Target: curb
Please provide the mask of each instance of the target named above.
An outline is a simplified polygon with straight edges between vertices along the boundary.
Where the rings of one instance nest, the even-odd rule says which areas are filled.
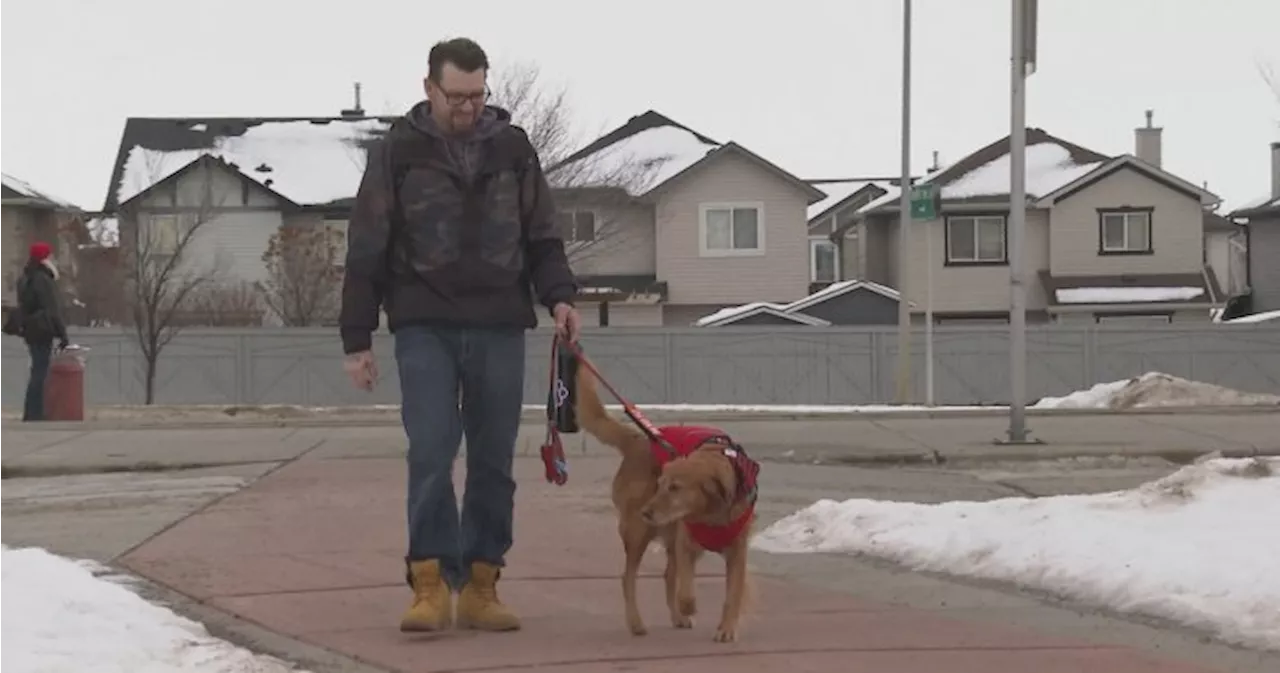
[[[66,431],[168,429],[352,427],[388,427],[402,425],[399,411],[363,415],[354,410],[349,416],[340,412],[330,415],[318,414],[285,418],[254,417],[226,414],[219,418],[170,419],[124,418],[89,419],[82,421],[52,421],[20,425],[21,431]],[[844,421],[923,420],[965,418],[994,418],[1008,416],[1008,407],[954,408],[819,412],[798,411],[654,410],[645,414],[655,422],[708,421]],[[1280,405],[1254,405],[1222,406],[1155,407],[1128,409],[1026,409],[1027,418],[1060,417],[1102,417],[1135,416],[1280,414]],[[546,421],[542,411],[524,410],[521,424],[541,424]],[[10,424],[18,419],[7,418]],[[610,410],[620,411],[615,405]]]

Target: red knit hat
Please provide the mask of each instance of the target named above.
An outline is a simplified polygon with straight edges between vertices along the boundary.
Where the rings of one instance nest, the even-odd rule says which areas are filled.
[[[30,257],[36,261],[43,261],[51,255],[52,249],[48,243],[41,241],[37,241],[30,246]]]

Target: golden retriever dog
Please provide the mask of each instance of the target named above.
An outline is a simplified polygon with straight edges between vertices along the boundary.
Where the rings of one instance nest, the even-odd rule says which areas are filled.
[[[720,537],[711,550],[722,554],[726,565],[726,598],[714,639],[718,642],[734,642],[737,638],[740,618],[749,599],[747,564],[748,541],[754,516],[754,498],[741,497],[743,476],[732,458],[738,454],[725,440],[713,437],[687,456],[673,459],[661,466],[648,437],[640,429],[610,416],[600,399],[594,375],[588,367],[578,367],[576,410],[579,425],[589,434],[620,451],[621,461],[612,482],[612,499],[618,513],[619,531],[626,555],[622,584],[627,625],[634,636],[648,633],[637,607],[636,583],[639,566],[651,542],[659,538],[666,549],[665,588],[671,622],[675,628],[691,628],[696,605],[693,582],[696,562],[709,549],[697,540]],[[672,428],[659,428],[663,436]]]

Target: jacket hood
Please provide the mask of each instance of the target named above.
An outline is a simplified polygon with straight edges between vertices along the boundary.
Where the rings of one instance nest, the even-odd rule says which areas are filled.
[[[512,116],[510,112],[498,106],[486,105],[472,133],[462,136],[450,136],[441,129],[431,114],[431,103],[427,100],[423,100],[413,106],[406,116],[410,126],[423,133],[441,138],[477,141],[488,139],[500,133],[510,125]]]

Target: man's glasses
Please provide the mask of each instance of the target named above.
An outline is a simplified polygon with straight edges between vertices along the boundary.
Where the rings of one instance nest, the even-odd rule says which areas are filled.
[[[475,106],[483,105],[487,100],[491,93],[490,89],[487,85],[483,91],[475,92],[462,92],[450,91],[437,83],[436,86],[444,96],[448,105],[452,107],[461,107],[465,102],[470,102]]]

